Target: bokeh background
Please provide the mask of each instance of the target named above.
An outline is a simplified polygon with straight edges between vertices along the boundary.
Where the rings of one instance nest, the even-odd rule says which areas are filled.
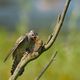
[[[10,50],[13,46],[18,37],[33,29],[34,30],[39,33],[40,38],[44,41],[46,41],[47,38],[53,30],[54,27],[57,19],[58,14],[60,14],[64,7],[66,0],[0,0],[0,80],[8,80],[9,76],[10,78],[10,73],[12,62],[12,58],[10,57],[5,64],[3,61],[6,56],[9,52]],[[39,58],[31,62],[26,66],[24,74],[20,77],[19,76],[18,80],[34,80],[39,73],[42,69],[47,63],[50,59],[50,58],[55,51],[56,50],[58,51],[58,55],[57,55],[56,59],[47,70],[41,78],[40,80],[80,80],[80,0],[71,0],[71,2],[62,28],[58,37],[53,47],[40,56]]]

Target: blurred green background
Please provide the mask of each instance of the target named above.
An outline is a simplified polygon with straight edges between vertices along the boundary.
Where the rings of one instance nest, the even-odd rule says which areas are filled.
[[[12,58],[10,57],[6,63],[3,63],[3,61],[6,56],[9,52],[10,50],[13,46],[18,37],[24,34],[30,30],[32,29],[36,31],[44,42],[46,42],[45,41],[52,31],[57,19],[58,14],[62,11],[66,0],[0,0],[0,80],[8,80],[9,76],[10,76],[10,72],[12,64]],[[63,26],[57,39],[53,47],[44,53],[37,59],[31,62],[27,65],[23,74],[23,75],[18,78],[18,80],[34,80],[39,73],[45,65],[50,59],[50,58],[55,51],[56,50],[58,51],[58,55],[57,55],[56,59],[47,70],[41,78],[40,80],[80,80],[80,21],[80,10],[79,12],[80,5],[80,1],[78,0],[72,0],[67,13]],[[51,25],[53,26],[50,26]]]

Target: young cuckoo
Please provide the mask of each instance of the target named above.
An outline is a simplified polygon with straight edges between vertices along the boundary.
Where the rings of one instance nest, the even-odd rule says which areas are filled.
[[[13,63],[11,73],[12,76],[14,72],[14,71],[16,68],[18,64],[23,56],[25,52],[30,53],[32,53],[34,50],[34,52],[39,50],[42,44],[42,42],[39,38],[37,34],[36,32],[35,34],[35,32],[31,30],[30,32],[25,34],[25,35],[20,37],[16,42],[10,53],[10,54],[7,54],[9,55],[5,58],[4,63],[6,61],[9,56],[11,53],[13,57],[14,62],[13,60]],[[23,72],[25,70],[23,69],[25,68],[22,68],[19,73],[20,76]]]

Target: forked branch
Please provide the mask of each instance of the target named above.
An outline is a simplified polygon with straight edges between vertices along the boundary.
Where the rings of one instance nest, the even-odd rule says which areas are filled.
[[[12,76],[11,74],[11,77],[8,79],[11,80],[16,80],[17,79],[19,75],[18,75],[21,68],[27,64],[32,60],[35,59],[41,55],[41,53],[42,53],[50,48],[54,43],[59,33],[63,23],[67,10],[69,6],[71,0],[67,0],[63,11],[61,15],[60,13],[60,17],[59,15],[57,22],[55,26],[55,28],[51,35],[49,36],[51,36],[49,40],[46,44],[42,45],[42,46],[39,52],[34,52],[31,54],[25,54],[22,58],[20,62],[14,72]]]
[[[61,13],[58,17],[58,19],[53,32],[50,36],[51,36],[48,42],[47,43],[46,45],[45,43],[44,50],[45,50],[49,49],[54,43],[59,33],[63,23],[67,10],[69,6],[71,0],[67,0],[63,11],[62,14]]]

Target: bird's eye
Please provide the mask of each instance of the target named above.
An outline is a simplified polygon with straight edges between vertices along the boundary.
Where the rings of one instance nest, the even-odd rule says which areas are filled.
[[[34,34],[31,35],[34,36]]]

